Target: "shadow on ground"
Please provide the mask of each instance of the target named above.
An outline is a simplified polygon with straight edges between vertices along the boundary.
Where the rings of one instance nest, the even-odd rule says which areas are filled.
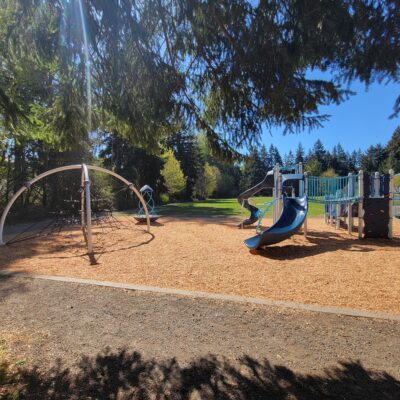
[[[35,257],[48,260],[61,259],[81,258],[87,261],[89,265],[98,265],[100,259],[103,254],[125,251],[149,244],[155,239],[155,235],[145,231],[145,226],[139,227],[131,220],[128,225],[125,221],[119,221],[115,220],[112,223],[104,224],[107,229],[98,225],[93,226],[99,230],[99,235],[95,235],[94,240],[94,250],[92,254],[88,254],[86,238],[82,233],[82,229],[76,225],[65,226],[51,233],[34,236],[16,242],[10,243],[0,249],[0,272],[2,267],[5,268],[22,258],[30,258]],[[132,244],[128,242],[120,243],[119,241],[107,242],[109,233],[111,233],[123,229],[130,229],[135,233],[144,233],[147,237],[140,241]],[[57,255],[60,253],[64,254],[65,250],[70,251],[69,255]],[[62,237],[64,242],[56,242]],[[154,226],[163,226],[160,224],[156,225],[152,224]]]
[[[27,286],[24,282],[15,280],[13,274],[3,273],[0,268],[0,300],[4,300],[7,297],[11,295],[21,293],[28,290]],[[9,283],[10,279],[12,284]],[[0,315],[0,319],[1,321],[1,317]]]
[[[83,357],[78,366],[77,372],[72,372],[59,362],[45,373],[40,373],[37,368],[20,370],[19,380],[21,387],[21,399],[153,399],[197,399],[222,400],[239,399],[243,400],[270,399],[400,399],[400,381],[387,373],[366,370],[360,362],[342,362],[336,367],[324,370],[321,374],[309,375],[298,374],[283,366],[273,366],[265,359],[262,363],[246,355],[234,364],[225,359],[218,359],[211,355],[193,360],[188,366],[182,368],[174,358],[160,363],[152,359],[144,359],[138,351],[131,353],[125,350],[115,353],[107,350],[93,358]]]
[[[253,254],[268,258],[279,260],[290,260],[315,256],[320,254],[342,250],[352,252],[364,253],[374,251],[378,248],[398,248],[400,244],[400,240],[396,238],[392,240],[384,239],[365,239],[359,240],[354,237],[347,237],[331,232],[318,232],[312,231],[307,236],[307,242],[310,244],[305,244],[296,241],[296,236],[294,236],[295,244],[280,245],[267,247],[255,251],[251,251]]]

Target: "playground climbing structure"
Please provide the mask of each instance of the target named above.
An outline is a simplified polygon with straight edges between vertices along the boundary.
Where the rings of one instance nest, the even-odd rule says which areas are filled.
[[[357,174],[348,174],[348,176],[337,176],[331,177],[309,176],[304,172],[302,163],[282,170],[278,164],[269,172],[261,183],[239,195],[238,200],[243,206],[251,211],[251,216],[240,224],[240,227],[253,224],[258,221],[256,231],[260,235],[262,234],[260,226],[266,210],[273,206],[273,226],[266,231],[273,236],[278,220],[280,228],[279,233],[282,233],[282,216],[285,212],[283,205],[289,204],[285,199],[289,198],[296,199],[306,199],[305,210],[301,210],[302,218],[297,218],[296,230],[292,230],[286,227],[292,234],[300,228],[299,221],[303,226],[303,232],[307,236],[307,202],[324,204],[325,222],[339,229],[343,223],[347,225],[348,233],[352,234],[354,226],[354,219],[358,218],[358,238],[393,238],[393,218],[400,214],[400,195],[394,185],[394,172],[390,169],[389,174],[381,175],[377,172],[371,175],[361,171]],[[258,208],[250,203],[250,197],[267,187],[272,187],[273,199],[262,207]],[[261,241],[253,237],[244,242],[251,248],[257,248],[261,246]],[[267,245],[281,241],[270,239]],[[289,236],[281,235],[282,241]],[[300,200],[297,204],[303,204],[303,200]]]
[[[0,220],[0,245],[4,245],[12,242],[5,240],[4,229],[6,220],[12,207],[20,196],[25,192],[29,190],[39,181],[49,176],[61,173],[67,171],[76,170],[80,171],[80,204],[80,217],[79,221],[75,219],[71,220],[72,224],[80,223],[85,241],[87,246],[88,254],[93,254],[93,242],[92,227],[94,215],[92,208],[92,204],[94,200],[92,197],[91,182],[89,172],[94,171],[110,175],[122,182],[125,186],[137,196],[143,208],[145,217],[147,224],[147,231],[150,232],[150,216],[147,207],[146,202],[139,191],[135,188],[133,184],[119,174],[101,167],[83,164],[79,165],[71,165],[55,168],[40,174],[24,184],[14,195],[9,201],[2,214]],[[56,229],[62,228],[55,224]]]

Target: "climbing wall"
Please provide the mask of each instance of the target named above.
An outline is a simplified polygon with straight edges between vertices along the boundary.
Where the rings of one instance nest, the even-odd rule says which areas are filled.
[[[389,232],[389,198],[366,198],[363,200],[364,218],[364,238],[388,238]]]

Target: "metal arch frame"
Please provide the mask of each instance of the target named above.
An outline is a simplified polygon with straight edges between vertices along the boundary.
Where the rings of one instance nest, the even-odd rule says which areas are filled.
[[[6,243],[3,238],[4,227],[7,216],[11,208],[20,195],[38,181],[50,175],[69,170],[82,170],[81,179],[83,188],[81,198],[82,202],[81,207],[87,207],[84,209],[82,208],[82,216],[81,218],[82,228],[85,229],[88,241],[88,252],[91,253],[93,251],[91,237],[91,213],[90,190],[89,170],[97,171],[108,174],[118,179],[127,185],[130,190],[138,197],[145,211],[147,224],[147,232],[150,232],[150,216],[145,202],[142,196],[132,183],[120,175],[114,172],[101,167],[82,164],[75,164],[77,165],[72,165],[55,168],[40,174],[24,184],[12,197],[7,204],[1,216],[0,223],[0,245],[5,245]],[[85,199],[85,205],[83,204]]]

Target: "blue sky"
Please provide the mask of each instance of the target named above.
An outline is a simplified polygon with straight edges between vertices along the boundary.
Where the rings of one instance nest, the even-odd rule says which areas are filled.
[[[356,82],[350,86],[350,90],[357,93],[338,106],[333,105],[320,108],[320,114],[327,114],[331,116],[329,121],[324,123],[324,127],[310,132],[306,131],[296,134],[289,134],[283,135],[283,129],[273,129],[270,136],[269,131],[264,130],[262,138],[267,148],[271,142],[277,147],[282,155],[297,148],[300,141],[307,151],[315,142],[319,138],[326,148],[330,149],[339,141],[345,149],[350,151],[360,148],[364,150],[373,144],[381,143],[386,144],[396,127],[400,125],[400,118],[390,119],[395,101],[400,94],[400,84],[372,84],[367,90],[363,84]]]

